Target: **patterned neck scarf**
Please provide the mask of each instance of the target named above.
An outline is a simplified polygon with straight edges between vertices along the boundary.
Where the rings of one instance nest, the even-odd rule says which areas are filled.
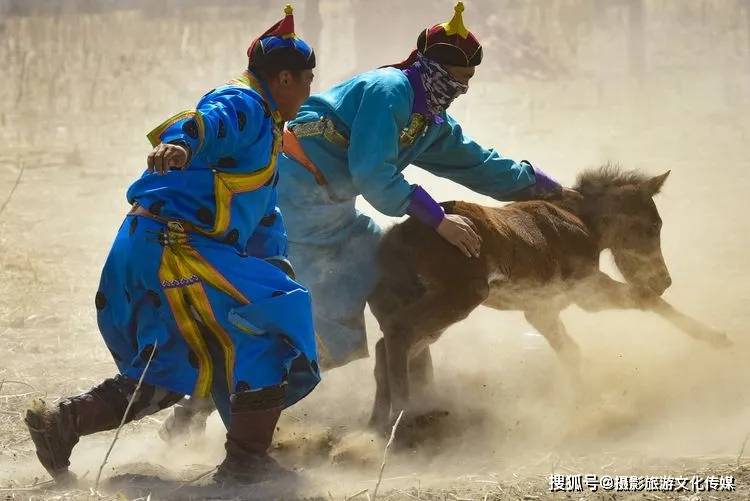
[[[437,115],[443,112],[451,103],[455,99],[460,95],[466,93],[468,89],[468,85],[460,82],[453,77],[442,65],[418,53],[414,67],[420,70],[421,79],[426,92],[427,108],[432,115]]]

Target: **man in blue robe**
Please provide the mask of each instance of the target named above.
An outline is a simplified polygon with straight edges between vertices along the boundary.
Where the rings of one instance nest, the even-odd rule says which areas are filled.
[[[433,227],[443,237],[469,258],[479,254],[480,240],[469,220],[456,215],[447,215],[421,186],[408,184],[401,172],[409,163],[498,200],[516,200],[549,196],[560,192],[562,186],[527,161],[516,162],[492,149],[485,149],[465,134],[460,124],[445,111],[454,99],[468,90],[468,83],[482,57],[482,47],[462,21],[463,3],[458,3],[451,21],[424,30],[418,37],[417,47],[405,62],[357,75],[323,93],[311,96],[289,124],[280,161],[279,205],[285,216],[289,241],[289,255],[300,281],[311,291],[321,365],[325,368],[337,367],[368,355],[363,312],[367,298],[378,279],[375,255],[383,230],[369,217],[355,210],[355,199],[359,194],[381,213],[396,217],[408,214]]]
[[[366,300],[378,278],[375,256],[383,230],[370,218],[355,209],[355,198],[361,194],[376,210],[391,216],[412,215],[433,228],[468,258],[478,255],[481,241],[469,220],[456,215],[447,215],[422,187],[409,184],[400,172],[410,163],[499,200],[516,200],[554,196],[564,188],[531,163],[505,158],[493,149],[485,149],[463,133],[462,127],[445,110],[455,98],[468,90],[468,83],[482,58],[482,48],[474,35],[465,28],[462,18],[463,5],[460,1],[450,22],[435,25],[419,34],[416,48],[405,62],[359,75],[307,100],[284,132],[284,151],[279,160],[279,205],[286,221],[289,242],[288,253],[299,279],[311,292],[321,368],[331,369],[368,355],[364,318]],[[210,409],[192,402],[175,410],[159,433],[167,440],[203,428]]]
[[[187,395],[213,399],[227,427],[226,456],[215,474],[217,481],[251,483],[285,472],[267,453],[281,411],[307,395],[320,381],[309,291],[289,277],[283,223],[276,204],[277,162],[282,145],[283,121],[294,117],[309,93],[316,59],[311,48],[295,35],[291,7],[287,6],[286,16],[253,42],[248,50],[249,68],[240,77],[207,93],[194,109],[172,116],[148,135],[154,148],[148,159],[148,170],[130,186],[127,196],[132,208],[118,232],[103,270],[95,302],[100,331],[120,373],[84,394],[50,405],[36,401],[25,417],[41,463],[56,480],[74,479],[68,469],[71,452],[81,436],[114,428],[166,408]]]

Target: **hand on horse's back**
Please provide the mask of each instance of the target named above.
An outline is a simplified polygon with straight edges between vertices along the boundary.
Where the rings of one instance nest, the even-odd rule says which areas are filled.
[[[467,217],[455,214],[446,214],[444,218],[436,229],[437,233],[447,241],[459,249],[465,256],[469,258],[473,257],[478,258],[480,253],[481,239],[477,231],[475,224]]]

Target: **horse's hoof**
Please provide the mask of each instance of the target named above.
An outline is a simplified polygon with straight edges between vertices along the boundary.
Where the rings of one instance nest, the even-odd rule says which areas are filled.
[[[59,490],[60,489],[73,489],[78,483],[78,477],[72,472],[68,470],[54,477],[54,487]]]

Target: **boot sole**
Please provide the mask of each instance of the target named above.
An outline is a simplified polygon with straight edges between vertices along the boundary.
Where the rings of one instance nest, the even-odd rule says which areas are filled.
[[[227,487],[257,484],[268,482],[293,482],[299,480],[299,475],[295,472],[284,468],[277,464],[274,466],[265,468],[260,465],[248,465],[248,467],[239,469],[239,471],[220,465],[217,469],[212,478],[215,483]]]
[[[27,411],[24,421],[30,434],[36,449],[37,457],[54,457],[54,447],[45,431],[51,429],[48,425],[48,420],[49,410],[43,399],[34,399]],[[67,466],[61,468],[47,467],[40,458],[40,462],[47,472],[50,474],[57,484],[69,484],[75,482],[76,478],[74,474],[70,472]]]

